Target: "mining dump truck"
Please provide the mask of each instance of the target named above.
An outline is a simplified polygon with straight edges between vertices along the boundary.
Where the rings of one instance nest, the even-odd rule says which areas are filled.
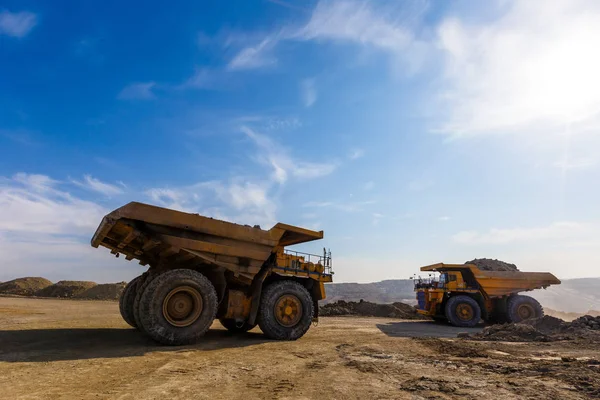
[[[295,340],[304,335],[313,321],[318,320],[318,301],[325,298],[324,282],[332,282],[331,252],[324,249],[320,256],[288,250],[286,246],[322,239],[323,233],[280,223],[268,230],[219,220],[140,203],[132,202],[110,213],[103,218],[91,241],[91,246],[108,248],[115,256],[123,255],[126,260],[138,260],[141,265],[148,267],[147,271],[129,282],[120,298],[120,312],[125,321],[158,342],[169,345],[191,344],[204,335],[216,317],[228,331],[240,333],[258,326],[268,338],[283,340]]]
[[[420,314],[429,316],[436,320],[447,321],[454,326],[463,327],[473,327],[482,320],[491,323],[519,322],[524,320],[543,316],[543,309],[539,302],[531,297],[517,294],[519,293],[547,287],[551,285],[561,283],[553,274],[549,273],[510,271],[488,271],[479,269],[475,264],[447,264],[439,263],[423,267],[419,270],[430,272],[439,272],[439,278],[415,279],[414,286],[418,300],[417,310]]]

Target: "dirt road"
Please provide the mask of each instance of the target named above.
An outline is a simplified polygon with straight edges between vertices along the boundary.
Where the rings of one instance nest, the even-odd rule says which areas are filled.
[[[311,399],[478,399],[492,396],[496,399],[548,398],[565,399],[581,399],[600,397],[600,345],[571,342],[547,343],[506,343],[466,342],[460,339],[447,339],[464,330],[431,323],[372,318],[325,318],[304,337],[296,342],[279,342],[266,340],[258,328],[244,335],[233,336],[216,323],[201,343],[193,346],[177,347],[158,346],[130,328],[120,319],[117,302],[57,300],[0,297],[0,398],[15,399]]]

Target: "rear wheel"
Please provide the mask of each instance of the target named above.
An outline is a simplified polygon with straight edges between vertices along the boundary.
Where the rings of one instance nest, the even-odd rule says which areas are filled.
[[[295,340],[303,336],[308,330],[312,321],[314,313],[313,299],[307,289],[299,283],[294,281],[278,281],[267,286],[262,295],[258,317],[258,323],[261,329],[266,336],[272,339],[283,340]]]
[[[139,280],[134,298],[133,305],[133,314],[135,326],[139,329],[143,329],[141,325],[139,310],[139,306],[142,295],[146,288],[157,275],[158,277],[158,273],[153,271],[148,271],[141,275]]]
[[[529,319],[543,317],[544,315],[543,308],[539,302],[531,297],[523,295],[516,295],[509,298],[507,305],[507,315],[510,322],[517,323]]]
[[[137,286],[143,276],[138,276],[128,283],[125,287],[119,299],[119,308],[121,315],[125,321],[132,327],[137,328],[135,321],[134,314],[134,304],[136,293]]]
[[[252,325],[246,322],[239,323],[233,319],[228,319],[222,318],[218,321],[229,331],[235,333],[243,333],[247,332],[252,329],[256,326],[256,324]]]
[[[463,295],[459,295],[450,298],[447,302],[445,308],[446,316],[452,325],[460,327],[472,327],[479,323],[481,316],[481,310],[479,304],[473,298]]]
[[[184,269],[176,269],[158,275],[148,284],[141,296],[138,311],[141,325],[146,333],[155,340],[161,343],[169,345],[182,345],[194,343],[197,339],[204,335],[214,321],[218,303],[216,291],[211,282],[203,275],[196,271]]]

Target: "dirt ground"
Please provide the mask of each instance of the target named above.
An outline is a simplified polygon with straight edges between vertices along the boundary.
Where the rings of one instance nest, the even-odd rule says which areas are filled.
[[[258,328],[244,335],[232,336],[216,322],[201,343],[193,346],[169,347],[156,345],[120,320],[117,302],[37,299],[25,298],[0,298],[0,398],[12,399],[353,399],[478,399],[492,397],[498,399],[583,399],[600,397],[600,344],[573,341],[544,343],[471,342],[455,338],[456,334],[465,330],[431,322],[409,321],[381,318],[325,317],[301,339],[294,342],[267,341]]]

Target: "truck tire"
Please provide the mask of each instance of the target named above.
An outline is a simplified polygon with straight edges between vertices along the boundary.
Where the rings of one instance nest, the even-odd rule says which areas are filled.
[[[137,328],[133,312],[134,302],[135,301],[137,285],[141,278],[140,275],[129,282],[125,287],[119,299],[119,309],[122,317],[131,327]]]
[[[468,296],[463,295],[459,295],[450,298],[447,302],[445,308],[446,316],[451,324],[458,327],[473,327],[478,324],[481,318],[481,309],[476,300]]]
[[[140,280],[138,282],[133,304],[133,310],[134,322],[137,328],[143,330],[140,320],[139,311],[139,305],[141,298],[142,294],[150,283],[159,273],[152,271],[148,271],[140,276]]]
[[[543,308],[539,302],[530,296],[520,295],[516,295],[509,298],[507,304],[507,315],[509,322],[518,323],[524,320],[534,318],[539,318],[544,316]]]
[[[314,309],[312,297],[306,288],[297,282],[289,280],[274,282],[264,289],[261,299],[258,315],[258,325],[265,335],[269,338],[279,340],[295,340],[303,336],[309,330],[314,314]]]
[[[242,324],[237,323],[234,319],[228,319],[223,318],[219,319],[219,321],[227,330],[233,333],[244,333],[249,331],[254,328],[257,324],[251,325],[247,322],[243,322]]]
[[[186,269],[174,269],[155,276],[147,286],[141,296],[138,310],[141,327],[151,338],[160,343],[168,345],[184,345],[193,343],[207,332],[214,321],[218,306],[218,301],[216,291],[212,283],[203,275],[197,271]]]

